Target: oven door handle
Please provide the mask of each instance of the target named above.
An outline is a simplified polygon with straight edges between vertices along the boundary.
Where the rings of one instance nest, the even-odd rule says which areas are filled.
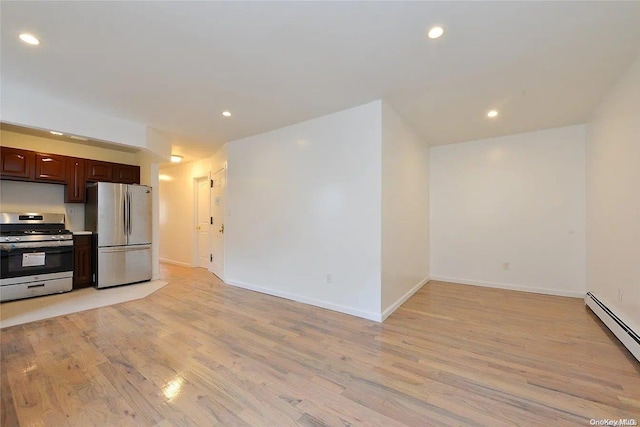
[[[73,240],[67,240],[65,241],[34,242],[14,243],[4,243],[0,244],[0,249],[5,250],[15,250],[39,248],[73,248]]]

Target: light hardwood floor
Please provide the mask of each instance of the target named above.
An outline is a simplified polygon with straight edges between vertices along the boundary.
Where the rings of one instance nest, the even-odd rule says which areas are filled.
[[[436,282],[431,282],[381,324],[221,284],[205,270],[162,265],[164,280],[171,282],[161,290],[144,299],[4,329],[1,334],[1,426],[25,425],[80,426],[98,425],[173,426],[248,425],[252,426],[323,425],[421,426],[462,425],[504,426],[563,425],[589,426],[589,419],[640,418],[640,365],[597,320],[580,300]]]

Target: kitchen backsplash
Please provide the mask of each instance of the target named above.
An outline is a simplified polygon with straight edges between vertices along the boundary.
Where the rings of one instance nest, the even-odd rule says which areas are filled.
[[[50,213],[65,213],[66,228],[72,231],[77,231],[84,230],[84,219],[85,213],[83,204],[64,204],[64,196],[65,186],[58,184],[49,184],[0,180],[0,210],[4,212],[27,212]]]

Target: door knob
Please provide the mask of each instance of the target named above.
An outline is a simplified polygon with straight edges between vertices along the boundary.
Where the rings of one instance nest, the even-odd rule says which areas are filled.
[[[224,233],[224,224],[222,224],[220,229],[219,230],[220,233]]]
[[[199,230],[202,228],[199,226],[197,226],[196,229]]]

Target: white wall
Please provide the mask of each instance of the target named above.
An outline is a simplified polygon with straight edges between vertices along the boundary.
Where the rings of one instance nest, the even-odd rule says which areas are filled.
[[[7,85],[3,81],[2,94],[0,101],[0,120],[4,123],[8,123],[34,129],[59,131],[69,135],[76,135],[113,144],[144,149],[168,162],[171,154],[171,146],[170,135],[141,123],[131,121],[112,116],[80,106],[74,105],[40,92],[31,87],[12,83]]]
[[[194,256],[193,246],[195,237],[194,210],[194,183],[196,178],[206,177],[224,167],[226,163],[226,146],[216,152],[214,156],[188,163],[160,169],[159,196],[159,257],[161,261],[192,267]]]
[[[640,59],[638,59],[603,102],[588,125],[586,158],[587,196],[587,289],[595,294],[636,330],[640,331]]]
[[[148,126],[146,127],[146,145],[145,150],[149,155],[150,158],[155,158],[155,163],[170,161],[172,151],[171,135],[166,132],[161,131]]]
[[[142,151],[136,155],[140,166],[140,184],[152,187],[152,277],[154,280],[159,278],[159,246],[160,240],[159,235],[160,231],[159,224],[159,166],[157,162],[157,157],[155,153],[151,153]]]
[[[117,143],[138,148],[147,148],[147,125],[117,118],[64,102],[39,92],[31,87],[3,82],[0,113],[2,122],[39,129],[59,131],[68,134],[83,136],[98,140]]]
[[[0,211],[5,212],[29,212],[60,213],[65,214],[66,228],[73,231],[84,230],[84,204],[68,203],[63,203],[65,195],[65,189],[64,185],[0,180]]]
[[[382,304],[383,318],[390,314],[424,284],[429,280],[429,166],[428,145],[384,102],[382,108]]]
[[[226,229],[226,282],[232,284],[360,316],[379,320],[381,304],[380,283],[381,257],[381,101],[368,104],[233,142],[228,144],[228,187]],[[332,275],[332,283],[327,283],[327,273]]]
[[[476,141],[432,147],[430,151],[431,233],[431,279],[571,296],[584,296],[585,289],[585,125],[579,125]],[[510,264],[510,270],[502,269],[505,262]]]

